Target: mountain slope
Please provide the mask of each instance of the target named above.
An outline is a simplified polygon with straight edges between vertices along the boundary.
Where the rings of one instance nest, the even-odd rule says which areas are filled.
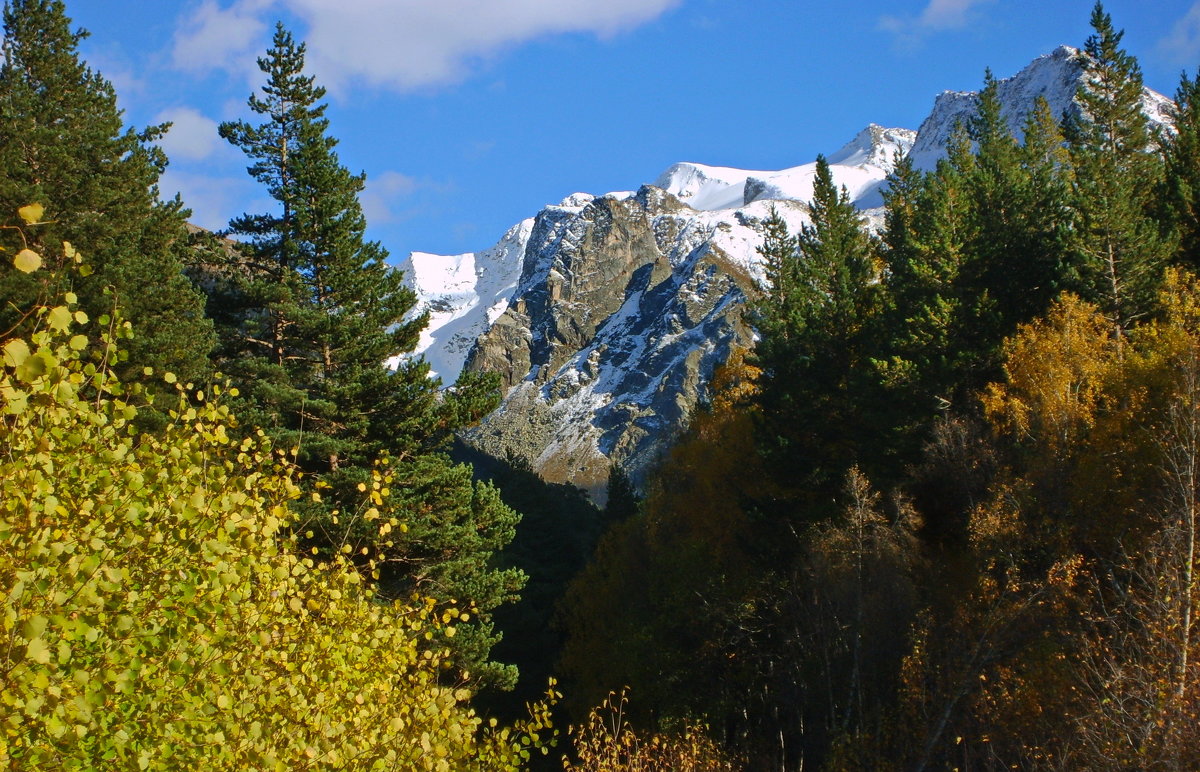
[[[510,307],[477,342],[466,366],[501,373],[508,391],[504,405],[464,437],[468,442],[497,456],[523,456],[549,481],[569,481],[598,493],[606,480],[610,463],[620,463],[636,477],[652,464],[704,394],[704,386],[734,346],[749,346],[754,335],[746,317],[746,304],[762,277],[754,247],[772,203],[758,202],[734,211],[696,212],[659,187],[645,186],[632,195],[599,197],[576,211],[552,208],[539,215],[526,251],[526,269]],[[776,202],[793,227],[799,227],[807,212],[801,203]]]

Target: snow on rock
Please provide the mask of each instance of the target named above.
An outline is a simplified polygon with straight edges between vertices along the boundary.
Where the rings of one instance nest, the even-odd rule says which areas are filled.
[[[998,96],[1002,106],[1002,114],[1014,136],[1021,138],[1025,123],[1034,109],[1037,97],[1045,98],[1053,115],[1060,118],[1067,113],[1079,111],[1074,99],[1082,81],[1085,56],[1079,50],[1069,46],[1061,46],[1049,54],[1037,58],[1014,76],[998,81]],[[977,92],[946,91],[936,97],[933,109],[921,125],[909,156],[917,170],[932,170],[938,161],[946,156],[946,149],[956,124],[969,121],[976,112]],[[1167,109],[1172,101],[1164,96],[1147,88],[1143,92],[1143,111],[1151,124],[1169,124]]]
[[[810,201],[817,164],[813,162],[778,171],[753,171],[691,163],[677,163],[659,175],[654,184],[670,193],[693,209],[710,211],[738,208],[755,201],[764,200]],[[896,159],[907,153],[916,138],[916,133],[907,129],[887,128],[871,124],[828,159],[835,184],[846,187],[852,200],[865,209],[883,204],[878,190],[893,169]]]
[[[502,407],[462,436],[467,443],[499,457],[522,457],[547,480],[573,483],[601,496],[611,463],[619,463],[638,480],[683,428],[692,409],[704,396],[714,368],[723,363],[733,348],[749,346],[754,336],[744,309],[763,278],[762,258],[756,250],[762,239],[762,224],[774,206],[794,230],[807,220],[807,207],[797,201],[758,201],[736,210],[695,211],[661,188],[645,186],[632,195],[601,196],[577,212],[549,206],[538,215],[525,249],[525,268],[507,311],[474,345],[467,367],[499,373],[507,390]]]
[[[909,129],[897,128],[886,128],[872,123],[838,151],[827,158],[831,165],[852,166],[874,166],[888,173],[894,170],[897,161],[909,153],[917,137],[917,132]]]
[[[765,173],[686,162],[675,164],[659,175],[653,184],[670,193],[695,210],[717,210],[740,206],[743,202],[743,191],[747,177]]]
[[[489,328],[506,309],[521,276],[523,254],[535,219],[529,218],[512,227],[496,245],[482,252],[445,256],[413,251],[401,265],[407,284],[416,292],[419,310],[429,310],[430,318],[416,349],[430,364],[432,374],[448,385],[456,379],[476,338]],[[583,206],[569,197],[563,205]]]

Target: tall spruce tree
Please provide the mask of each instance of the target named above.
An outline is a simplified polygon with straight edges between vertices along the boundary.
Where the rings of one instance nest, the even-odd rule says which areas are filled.
[[[1025,253],[1025,271],[1028,275],[1026,292],[1013,306],[1016,320],[1024,322],[1044,313],[1063,290],[1078,286],[1079,267],[1069,241],[1076,229],[1076,215],[1071,206],[1071,167],[1060,124],[1044,97],[1039,96],[1023,128],[1023,142],[1018,153],[1023,173],[1019,190],[1020,204],[1017,208],[1020,240],[1016,251]]]
[[[926,258],[920,239],[926,209],[923,204],[928,186],[926,175],[916,170],[908,157],[899,158],[884,190],[885,222],[880,236],[879,251],[885,278],[884,304],[874,323],[872,365],[892,407],[888,422],[898,452],[912,454],[925,417],[933,409],[921,379],[928,368],[919,358],[923,353],[934,353],[927,340],[945,326],[937,323],[951,308],[930,309],[929,305],[938,295],[941,278]]]
[[[964,374],[982,371],[985,381],[995,375],[999,344],[1012,326],[1025,296],[1023,255],[1017,248],[1020,240],[1017,226],[1021,169],[1018,160],[1018,146],[1002,114],[997,82],[989,69],[985,74],[985,83],[977,98],[976,112],[965,126],[975,148],[975,155],[963,170],[968,198],[969,241],[963,266],[958,279],[962,318],[957,323],[964,347],[961,356]]]
[[[959,277],[962,318],[957,327],[963,331],[961,366],[962,386],[970,391],[1000,377],[1001,342],[1022,324],[1045,312],[1070,279],[1068,239],[1072,223],[1066,188],[1067,159],[1058,148],[1063,141],[1044,99],[1036,104],[1025,125],[1024,143],[1019,145],[1002,114],[997,82],[989,70],[978,98],[978,109],[967,130],[977,149],[971,163],[964,170],[968,198],[969,240],[966,259]]]
[[[112,85],[80,59],[78,45],[87,33],[72,30],[61,0],[12,0],[4,5],[3,63],[0,67],[0,225],[16,224],[18,207],[33,203],[43,204],[46,223],[30,234],[52,254],[60,252],[62,240],[85,246],[93,275],[76,279],[76,289],[90,318],[97,319],[117,307],[133,324],[137,335],[128,343],[129,359],[121,371],[126,380],[140,379],[143,367],[170,370],[185,379],[203,379],[208,372],[208,355],[214,341],[210,322],[204,318],[202,297],[181,272],[188,255],[187,212],[178,200],[159,202],[157,183],[168,161],[160,149],[151,145],[168,127],[157,126],[138,131],[124,127]],[[33,276],[14,271],[6,260],[0,268],[0,329],[8,329],[17,319],[16,309],[27,308],[42,289]]]
[[[1200,270],[1200,71],[1196,77],[1181,76],[1181,81],[1176,93],[1172,113],[1174,132],[1165,132],[1161,139],[1165,168],[1163,198],[1167,216],[1179,239],[1177,261],[1193,271]]]
[[[885,200],[887,211],[881,253],[888,275],[889,305],[882,321],[877,359],[893,397],[910,410],[909,430],[958,397],[960,362],[963,351],[961,276],[971,243],[970,204],[967,176],[974,164],[966,128],[959,125],[951,137],[950,158],[941,160],[933,172],[921,175],[903,160],[891,177]]]
[[[789,231],[787,223],[774,206],[763,224],[763,243],[756,249],[763,259],[769,295],[759,304],[756,322],[762,337],[754,351],[759,361],[767,362],[785,358],[792,340],[804,325],[797,286],[799,281],[796,236]]]
[[[365,221],[358,198],[366,179],[340,165],[322,99],[325,92],[304,69],[304,47],[278,24],[271,47],[258,64],[268,79],[261,94],[249,97],[249,108],[265,120],[257,126],[243,121],[222,123],[219,133],[251,158],[250,175],[264,186],[279,205],[272,213],[242,215],[231,222],[231,233],[248,239],[210,302],[222,336],[221,366],[236,378],[243,393],[243,423],[259,425],[286,448],[293,448],[315,499],[300,506],[308,546],[320,550],[346,549],[370,557],[385,594],[420,592],[441,601],[472,605],[474,618],[451,642],[460,666],[477,683],[510,685],[516,677],[512,669],[486,660],[496,636],[489,615],[498,604],[514,600],[525,578],[520,571],[493,568],[493,555],[511,539],[519,516],[501,502],[491,486],[473,483],[469,467],[453,465],[444,452],[454,430],[497,404],[494,381],[470,375],[443,396],[425,361],[401,356],[412,351],[427,317],[412,314],[415,298],[378,243],[364,240]],[[391,487],[402,489],[403,510],[393,513],[404,528],[390,533],[366,516],[363,492],[373,484],[372,463],[379,456],[391,457]]]
[[[255,161],[248,171],[280,205],[275,213],[242,215],[231,222],[230,233],[249,238],[244,266],[244,301],[255,312],[242,315],[240,328],[225,338],[243,361],[230,364],[256,368],[256,381],[246,385],[270,416],[268,422],[278,438],[300,448],[301,464],[307,471],[335,476],[343,469],[363,468],[385,443],[395,452],[413,453],[445,436],[437,427],[436,385],[428,379],[428,367],[418,360],[405,361],[392,373],[384,362],[413,348],[426,318],[405,319],[415,302],[415,295],[403,285],[400,273],[386,265],[384,248],[363,238],[366,224],[357,198],[366,179],[343,168],[334,151],[337,140],[329,136],[322,88],[303,72],[304,51],[280,25],[268,55],[258,61],[267,78],[262,97],[251,95],[249,108],[268,120],[256,126],[243,121],[222,123],[219,133]],[[375,417],[386,413],[389,424],[404,426],[389,439],[371,433]]]
[[[1154,198],[1162,172],[1159,156],[1151,151],[1151,137],[1141,107],[1143,83],[1138,61],[1119,46],[1124,32],[1114,30],[1111,18],[1098,0],[1090,17],[1094,32],[1085,43],[1084,80],[1077,96],[1081,109],[1079,116],[1068,121],[1066,134],[1074,178],[1074,205],[1081,221],[1075,246],[1082,270],[1083,296],[1099,305],[1118,337],[1123,337],[1131,324],[1147,315],[1152,308],[1165,261],[1174,248],[1153,216]]]
[[[827,159],[818,156],[810,220],[793,239],[777,215],[768,220],[762,253],[766,259],[770,294],[759,307],[761,339],[755,355],[763,371],[761,396],[767,445],[781,464],[793,470],[807,496],[815,495],[824,504],[831,489],[851,465],[857,462],[870,417],[861,405],[850,405],[841,397],[847,393],[866,394],[869,379],[864,334],[869,319],[877,312],[878,277],[874,259],[874,246],[844,188],[835,186]]]

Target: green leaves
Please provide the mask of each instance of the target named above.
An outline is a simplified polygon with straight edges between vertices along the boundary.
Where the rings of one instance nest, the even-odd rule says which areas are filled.
[[[70,326],[73,320],[73,316],[69,309],[65,306],[58,306],[51,309],[47,316],[47,322],[52,330],[56,332],[65,332]]]
[[[29,357],[31,353],[28,345],[23,339],[14,339],[5,343],[3,348],[5,365],[15,368],[23,364]]]
[[[50,652],[44,641],[40,638],[35,638],[29,641],[26,651],[26,656],[35,663],[44,664],[49,664],[50,660]]]

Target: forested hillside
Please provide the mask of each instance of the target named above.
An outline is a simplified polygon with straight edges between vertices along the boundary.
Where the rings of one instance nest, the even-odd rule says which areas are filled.
[[[655,475],[640,514],[607,532],[594,562],[571,584],[565,611],[569,636],[561,667],[568,700],[582,708],[620,684],[632,686],[631,714],[662,727],[689,715],[706,717],[714,737],[757,769],[1192,769],[1200,765],[1196,605],[1200,326],[1196,243],[1197,81],[1183,77],[1170,130],[1151,132],[1140,110],[1141,74],[1100,4],[1093,11],[1079,115],[1062,122],[1040,104],[1016,138],[1001,119],[995,80],[987,74],[973,121],[958,128],[947,159],[925,174],[902,162],[889,184],[885,227],[871,236],[820,160],[810,224],[791,234],[779,217],[768,222],[763,247],[771,286],[757,310],[758,345],[726,368],[713,399]]]
[[[476,769],[683,770],[1200,769],[1200,523],[1200,78],[1182,77],[1168,128],[1146,121],[1140,68],[1100,3],[1093,10],[1077,111],[1060,117],[1038,102],[1017,137],[1005,122],[991,72],[944,160],[927,173],[900,159],[884,190],[884,226],[873,232],[819,157],[806,222],[796,233],[777,212],[762,224],[766,285],[750,316],[759,337],[722,366],[683,436],[639,490],[614,467],[602,511],[574,487],[540,481],[525,462],[452,448],[453,438],[499,404],[499,380],[468,372],[446,389],[412,353],[425,320],[382,245],[366,239],[363,180],[339,161],[321,86],[305,70],[305,46],[278,24],[248,108],[257,120],[222,123],[219,135],[243,152],[271,207],[235,217],[221,239],[186,227],[186,202],[159,200],[163,127],[126,128],[112,85],[83,61],[62,0],[15,0],[5,5],[0,91],[0,347],[0,646],[0,769]]]

